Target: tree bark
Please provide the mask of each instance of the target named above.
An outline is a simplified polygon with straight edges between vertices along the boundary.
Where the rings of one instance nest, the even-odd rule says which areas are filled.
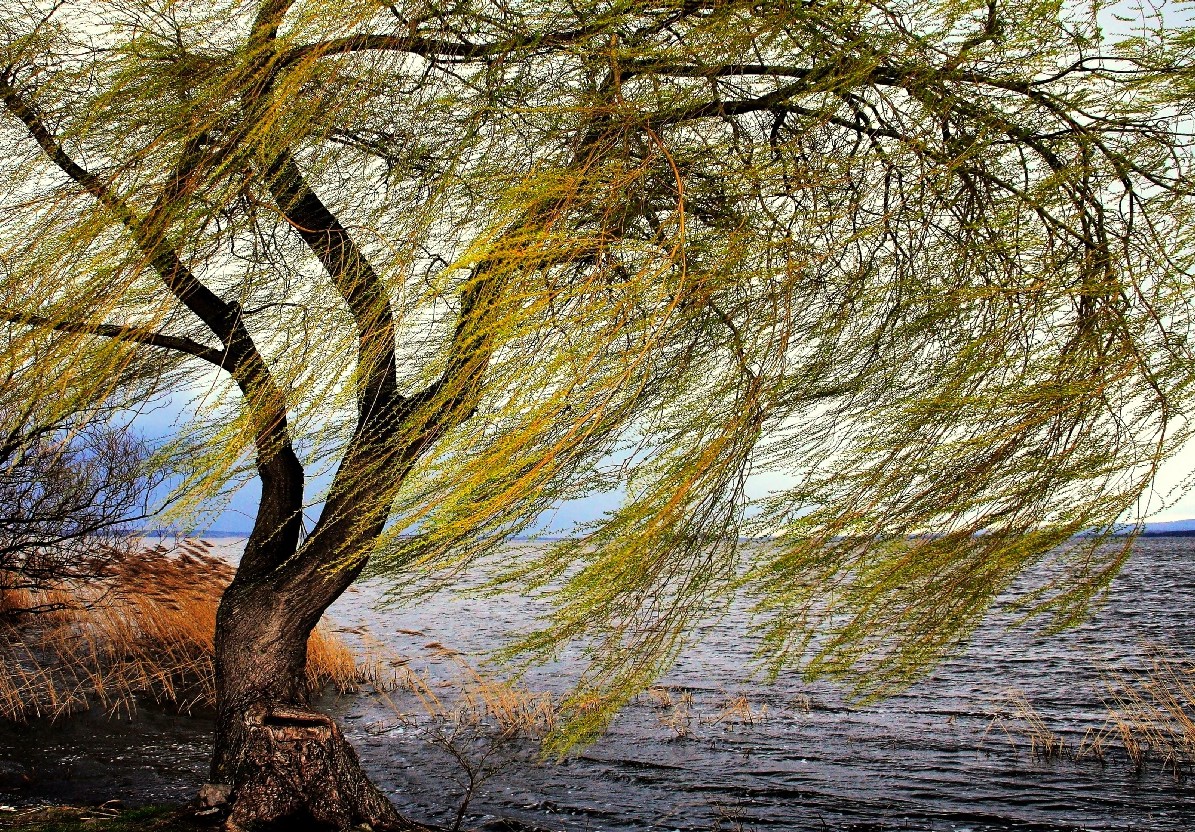
[[[218,713],[212,776],[226,802],[225,831],[244,832],[251,829],[342,830],[366,824],[374,830],[410,830],[423,828],[401,817],[386,797],[368,780],[356,755],[332,719],[311,709],[306,677],[307,640],[313,626],[310,597],[294,597],[265,580],[234,582],[225,593],[218,615],[216,649]]]
[[[374,830],[412,830],[421,828],[401,818],[387,798],[371,783],[361,769],[358,758],[331,718],[306,708],[261,705],[245,711],[236,759],[238,785],[231,796],[230,813],[224,824],[226,832],[238,832],[261,827],[293,830],[316,829],[341,830],[366,824]]]

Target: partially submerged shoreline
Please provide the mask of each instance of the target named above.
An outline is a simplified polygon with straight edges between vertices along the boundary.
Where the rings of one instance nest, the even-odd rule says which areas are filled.
[[[1185,832],[1195,819],[1189,807],[1193,778],[1177,779],[1163,760],[1154,757],[1141,775],[1110,735],[1107,762],[1081,754],[1085,726],[1075,720],[1102,706],[1089,695],[1116,646],[1132,646],[1140,636],[1191,655],[1189,618],[1175,601],[1195,596],[1195,544],[1178,537],[1170,541],[1146,540],[1115,586],[1108,606],[1080,630],[1031,640],[1025,630],[984,629],[976,648],[948,662],[924,686],[865,709],[790,679],[733,688],[749,654],[738,610],[712,626],[705,639],[668,678],[622,713],[606,738],[562,765],[541,763],[530,743],[487,758],[502,769],[475,792],[465,828],[504,820],[556,830],[712,829],[719,818],[737,816],[746,827],[821,830],[820,815],[831,829],[867,824],[943,831],[964,821],[974,830],[1063,826],[1063,814],[1089,830],[1113,830],[1137,823],[1156,832]],[[97,713],[14,731],[7,745],[33,753],[21,758],[40,782],[0,803],[90,805],[114,796],[133,806],[183,807],[208,774],[207,715],[177,716],[149,704],[130,718]],[[411,661],[390,669],[428,679],[424,695],[446,696],[444,673],[459,661],[472,660],[535,612],[512,597],[479,599],[440,597],[419,608],[375,612],[376,586],[365,583],[332,611],[339,633],[351,648],[386,650]],[[333,715],[360,753],[364,764],[406,816],[450,826],[460,795],[460,768],[444,750],[428,745],[430,723],[403,721],[398,712],[415,714],[418,696],[405,688],[389,692],[395,707],[368,693],[323,701],[319,708]],[[109,820],[59,827],[15,826],[2,815],[0,828],[36,832],[72,832],[84,829],[175,832],[171,826],[108,826]],[[570,669],[567,660],[529,680],[547,686]],[[155,816],[132,816],[130,808],[123,821],[141,824],[159,823]],[[793,820],[795,809],[809,818],[808,826]],[[1122,714],[1135,704],[1125,691]],[[969,784],[987,784],[979,795]]]

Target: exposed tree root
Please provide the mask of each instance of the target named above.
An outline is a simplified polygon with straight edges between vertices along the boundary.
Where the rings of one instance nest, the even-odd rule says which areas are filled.
[[[361,768],[358,757],[333,720],[318,712],[294,706],[257,707],[245,714],[245,730],[233,764],[234,782],[227,798],[225,832],[249,832],[262,829],[293,830],[297,832],[352,829],[366,825],[377,832],[404,832],[430,829],[402,817],[386,797],[369,780]]]

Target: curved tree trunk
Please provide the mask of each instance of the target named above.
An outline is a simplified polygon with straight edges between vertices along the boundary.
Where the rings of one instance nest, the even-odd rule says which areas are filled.
[[[343,829],[366,823],[375,830],[414,829],[367,779],[354,752],[331,719],[310,709],[306,679],[307,639],[321,615],[359,574],[384,527],[394,495],[416,459],[450,429],[469,417],[476,405],[480,380],[494,347],[483,318],[497,286],[482,265],[462,293],[461,310],[441,379],[409,397],[398,394],[396,332],[389,290],[345,228],[309,185],[289,149],[283,147],[260,173],[283,215],[319,261],[353,318],[359,345],[356,373],[357,421],[315,528],[300,546],[305,472],[293,446],[287,415],[288,394],[254,341],[238,302],[224,300],[188,267],[169,235],[172,222],[188,203],[188,192],[202,177],[211,147],[206,131],[188,141],[150,211],[141,213],[103,178],[77,164],[36,106],[0,77],[0,100],[22,123],[48,159],[123,225],[137,250],[159,275],[165,288],[219,340],[219,349],[194,340],[122,326],[80,324],[67,330],[129,339],[201,359],[231,374],[254,426],[255,462],[262,486],[256,521],[235,576],[220,602],[215,635],[217,722],[211,783],[200,798],[228,809],[226,828]],[[235,83],[243,89],[245,124],[257,124],[256,109],[271,106],[273,41],[293,0],[260,0],[246,50],[247,59]]]
[[[309,598],[291,596],[267,579],[247,585],[243,579],[231,585],[221,603],[218,617],[216,649],[218,711],[212,777],[218,788],[205,791],[225,804],[227,832],[258,828],[296,830],[342,830],[365,824],[376,830],[406,830],[422,828],[402,818],[364,773],[355,753],[332,719],[311,709],[306,680],[307,639],[315,623],[302,613],[311,606]]]
[[[360,344],[356,380],[359,416],[316,527],[300,547],[305,472],[293,446],[287,415],[288,395],[254,341],[238,302],[224,300],[190,269],[169,236],[172,221],[187,204],[188,191],[202,176],[211,145],[205,131],[188,141],[150,211],[142,213],[104,179],[74,161],[34,102],[0,77],[0,103],[20,121],[51,163],[123,225],[140,256],[157,272],[165,288],[219,340],[219,349],[192,339],[116,325],[81,323],[63,329],[128,340],[198,358],[228,373],[240,389],[254,428],[255,462],[262,488],[256,521],[234,580],[223,595],[217,616],[215,642],[217,721],[212,780],[200,798],[228,808],[227,828],[342,829],[365,823],[377,831],[421,828],[403,819],[362,771],[358,759],[331,719],[310,709],[306,678],[307,641],[319,617],[359,574],[383,528],[393,496],[415,459],[474,408],[478,380],[493,347],[478,323],[487,293],[476,286],[466,292],[443,378],[408,398],[398,393],[394,318],[388,289],[343,226],[307,183],[289,150],[283,150],[262,174],[281,211],[321,264],[352,315]],[[257,124],[253,108],[269,104],[272,41],[293,0],[261,0],[247,47],[248,59],[239,77],[248,111],[244,124]]]

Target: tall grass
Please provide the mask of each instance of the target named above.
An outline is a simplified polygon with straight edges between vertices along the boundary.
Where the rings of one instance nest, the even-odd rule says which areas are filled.
[[[211,705],[214,699],[213,644],[217,604],[234,571],[230,565],[212,553],[210,543],[188,540],[171,549],[159,545],[115,556],[103,577],[95,581],[64,583],[42,591],[0,590],[0,719],[53,718],[98,705],[113,710],[131,710],[140,696],[188,710]],[[321,625],[310,637],[307,680],[313,690],[332,684],[343,690],[354,689],[360,678],[352,652]],[[35,615],[4,615],[6,611],[32,608],[47,610]]]
[[[1119,745],[1139,770],[1152,760],[1177,773],[1195,764],[1195,663],[1154,646],[1146,650],[1147,665],[1138,671],[1105,673],[1103,700],[1108,714],[1102,727],[1089,733],[1080,747],[1080,753],[1103,759],[1106,747]]]
[[[998,726],[1014,746],[1026,741],[1032,754],[1043,757],[1069,757],[1076,760],[1091,759],[1106,761],[1110,755],[1121,754],[1139,771],[1152,763],[1179,774],[1195,766],[1195,661],[1177,656],[1155,645],[1146,645],[1142,667],[1133,671],[1108,670],[1103,673],[1101,697],[1104,711],[1102,724],[1090,726],[1076,744],[1068,745],[1061,734],[1052,727],[1021,691],[1013,690],[1006,693],[985,734]],[[1078,737],[1079,731],[1068,728],[1069,733]]]

